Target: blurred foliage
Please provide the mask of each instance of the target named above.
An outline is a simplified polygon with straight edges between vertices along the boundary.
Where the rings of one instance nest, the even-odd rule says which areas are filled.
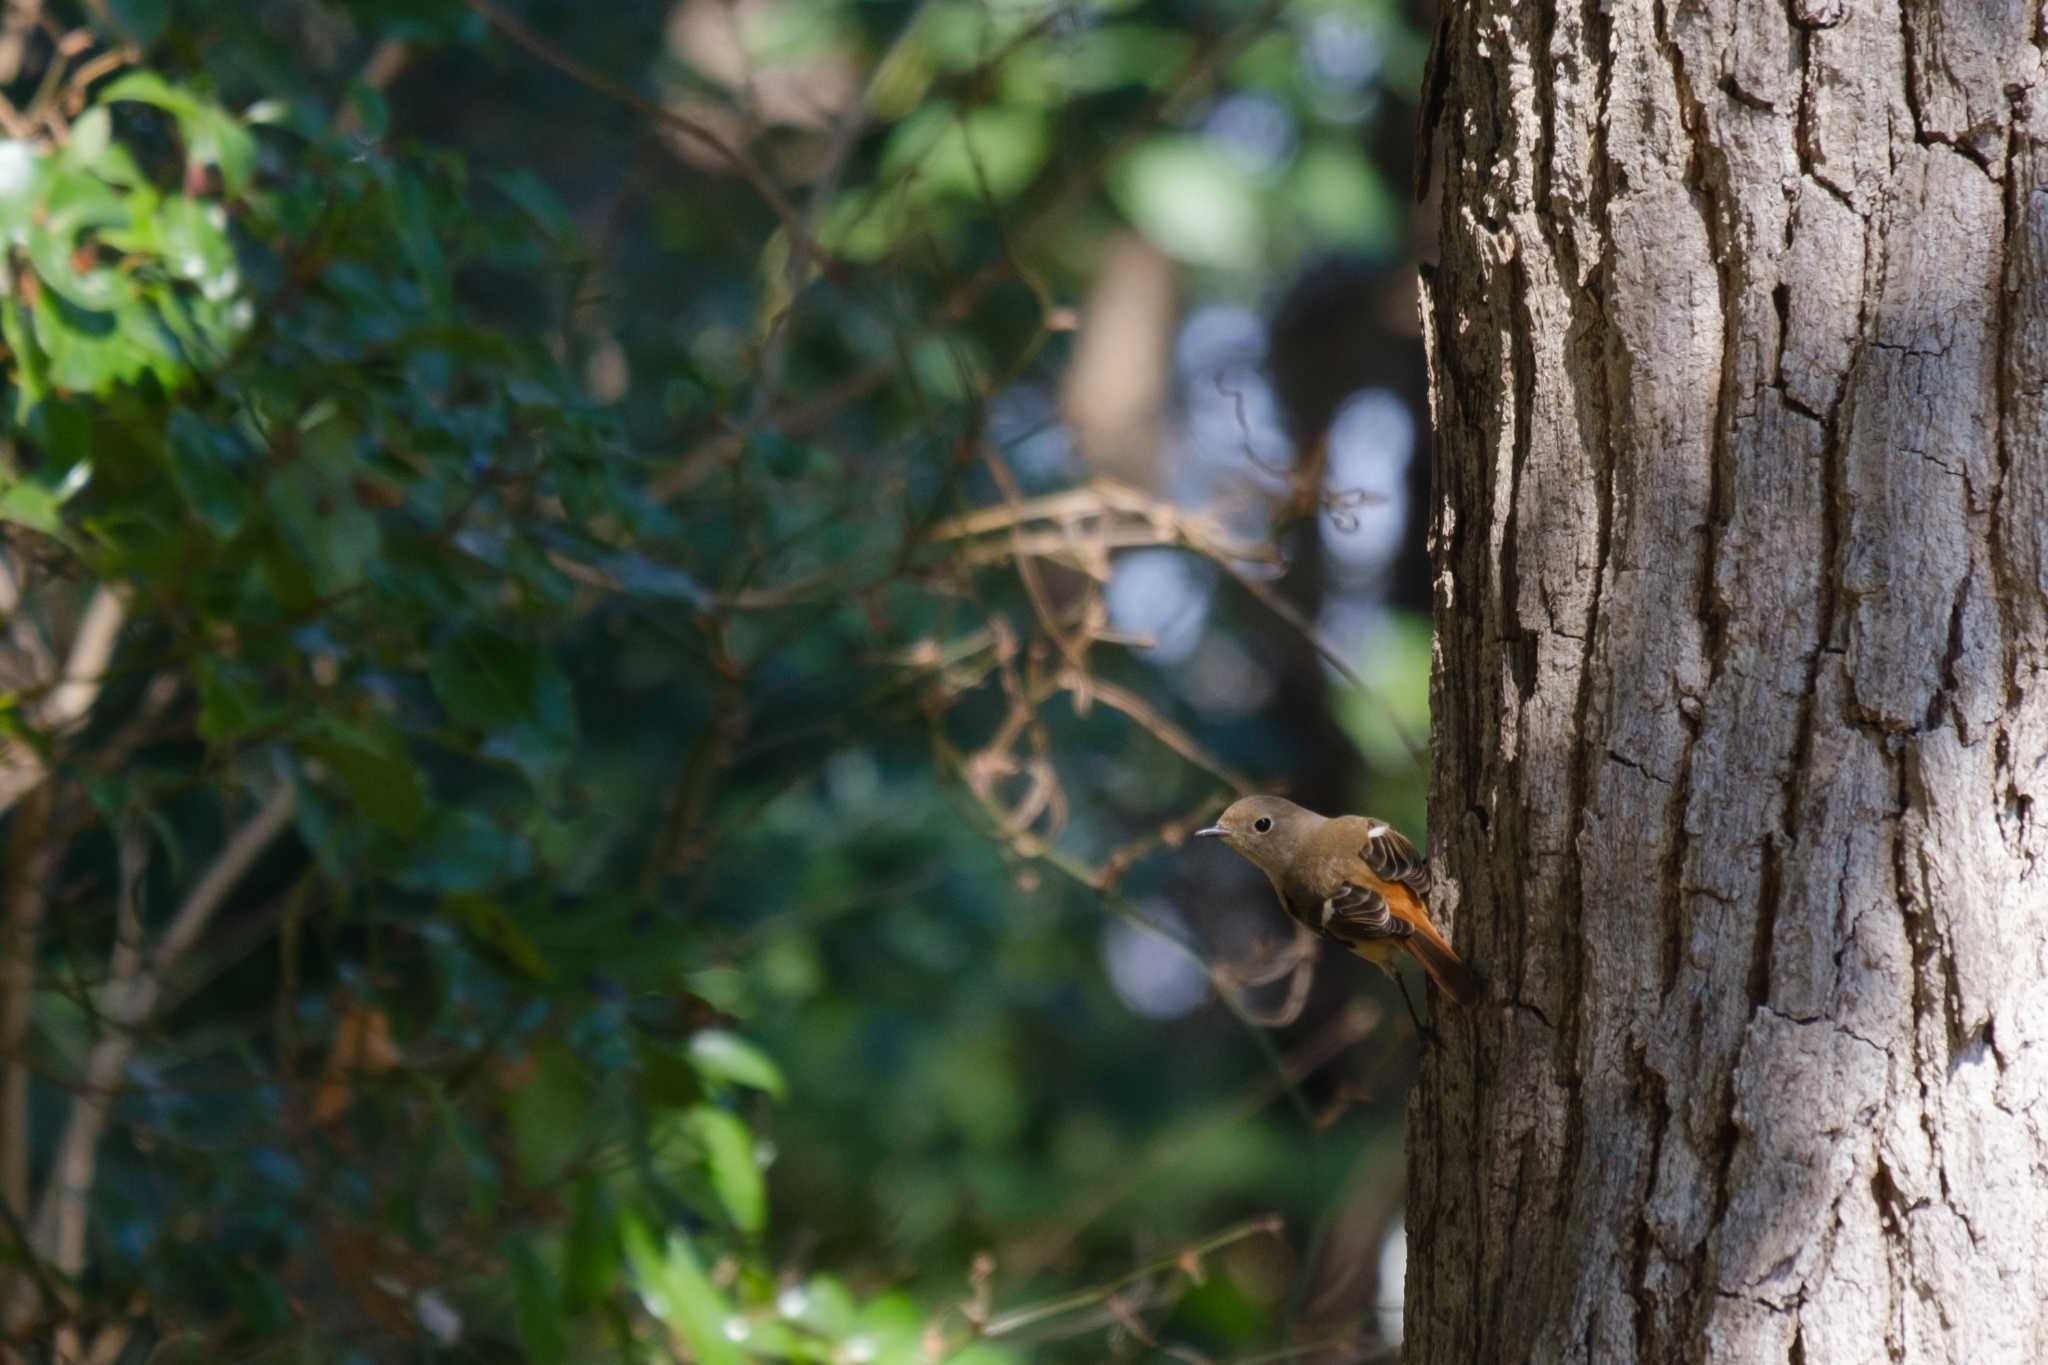
[[[1287,1330],[1293,1259],[1345,1171],[1382,1170],[1398,1088],[1371,1096],[1370,1121],[1311,1126],[1278,1042],[1216,1005],[1166,1021],[1136,1017],[1103,971],[1103,938],[1189,875],[1156,853],[1212,811],[1243,771],[1266,780],[1286,717],[1206,714],[1107,627],[1089,557],[1018,550],[1024,529],[1134,527],[1238,580],[1273,553],[1157,511],[1034,520],[1020,499],[1086,483],[1074,460],[1016,468],[992,412],[1065,359],[1057,302],[1084,290],[1097,246],[1128,221],[1224,298],[1250,295],[1267,263],[1328,247],[1390,253],[1405,227],[1357,133],[1419,80],[1421,42],[1386,4],[809,0],[658,4],[100,0],[8,9],[0,203],[8,638],[0,653],[8,827],[9,1158],[0,1306],[25,1358],[358,1360],[415,1358],[994,1362],[1146,1353],[1159,1330],[1225,1354],[1265,1350]],[[1343,719],[1385,773],[1420,730],[1428,635],[1406,630]],[[1215,1230],[1276,1207],[1292,1240]],[[1412,774],[1372,793],[1420,826]],[[1014,1307],[1090,1283],[1061,1315]]]

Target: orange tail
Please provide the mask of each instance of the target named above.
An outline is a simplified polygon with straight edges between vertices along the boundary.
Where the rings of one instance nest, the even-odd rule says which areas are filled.
[[[1421,900],[1407,886],[1398,887],[1400,894],[1389,897],[1390,908],[1415,931],[1401,941],[1437,986],[1458,1005],[1470,1007],[1484,998],[1485,980],[1464,962],[1436,928]]]
[[[1403,942],[1427,974],[1445,994],[1460,1006],[1468,1007],[1478,1003],[1484,993],[1484,980],[1460,959],[1454,950],[1436,934],[1425,932],[1411,936]]]

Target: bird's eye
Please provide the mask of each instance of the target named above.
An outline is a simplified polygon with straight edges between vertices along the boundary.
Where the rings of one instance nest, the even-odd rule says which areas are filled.
[[[1255,831],[1262,833],[1270,831],[1273,823],[1271,819],[1266,817],[1261,817],[1254,821],[1254,826]]]

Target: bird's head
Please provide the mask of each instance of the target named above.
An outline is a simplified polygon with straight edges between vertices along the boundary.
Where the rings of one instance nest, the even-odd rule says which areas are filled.
[[[1216,838],[1260,867],[1268,870],[1286,865],[1295,852],[1323,822],[1324,818],[1277,796],[1257,795],[1241,798],[1226,809],[1214,825],[1194,832],[1196,838]]]

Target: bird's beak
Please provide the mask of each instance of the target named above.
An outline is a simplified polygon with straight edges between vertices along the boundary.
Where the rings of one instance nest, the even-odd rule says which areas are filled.
[[[1206,838],[1225,837],[1228,832],[1225,828],[1219,825],[1199,829],[1193,832],[1193,838]]]

